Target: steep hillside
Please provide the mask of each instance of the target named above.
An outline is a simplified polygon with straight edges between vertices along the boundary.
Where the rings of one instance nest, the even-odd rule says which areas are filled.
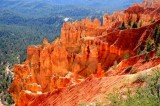
[[[140,2],[143,0],[122,0],[124,1],[119,0],[115,1],[103,0],[97,0],[99,1],[95,0],[82,0],[84,1],[80,0],[72,0],[68,1],[62,0],[57,1],[55,0],[48,0],[46,1],[56,4],[58,4],[65,5],[63,4],[67,5],[65,4],[70,5],[78,5],[83,6],[92,7],[100,9],[102,9],[102,8],[107,10],[108,9],[115,9],[113,10],[119,9],[123,9],[131,5],[136,2]],[[111,7],[115,6],[118,8],[113,8]]]
[[[34,106],[38,104],[40,106],[48,105],[61,106],[77,106],[81,102],[92,102],[98,100],[96,99],[103,101],[105,94],[112,93],[114,89],[119,89],[123,92],[127,85],[133,89],[137,86],[141,86],[143,82],[138,80],[138,75],[145,75],[145,77],[153,73],[154,68],[160,67],[160,55],[159,51],[160,37],[160,1],[145,1],[139,4],[135,4],[127,9],[123,11],[116,12],[111,15],[105,14],[103,17],[103,23],[96,18],[92,21],[89,17],[80,21],[64,23],[61,30],[61,36],[52,42],[50,44],[47,39],[43,39],[43,45],[39,45],[29,46],[27,49],[27,60],[21,64],[14,65],[14,80],[9,89],[9,91],[13,97],[15,102],[19,106]]]
[[[64,18],[62,17],[57,16],[53,17],[39,18],[35,19],[31,18],[25,18],[18,15],[9,11],[1,11],[0,16],[0,52],[1,50],[0,58],[0,63],[5,65],[7,63],[11,64],[11,66],[13,66],[12,64],[18,63],[17,58],[17,57],[21,56],[20,57],[21,62],[25,60],[26,56],[26,49],[25,49],[28,45],[35,44],[41,44],[44,37],[45,37],[51,40],[50,41],[54,40],[58,35],[59,37],[60,28],[62,25],[64,21]]]

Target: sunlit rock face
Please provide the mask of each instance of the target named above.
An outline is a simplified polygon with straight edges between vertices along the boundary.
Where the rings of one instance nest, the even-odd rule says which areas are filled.
[[[25,62],[14,66],[14,80],[12,84],[9,89],[9,91],[12,95],[16,104],[20,106],[24,106],[29,105],[34,106],[38,104],[44,106],[44,105],[65,106],[73,106],[78,105],[79,101],[91,102],[102,96],[102,94],[111,92],[114,86],[115,87],[119,88],[123,86],[123,80],[128,79],[124,76],[120,76],[130,73],[124,70],[129,66],[133,66],[130,68],[138,68],[134,73],[140,72],[153,67],[159,64],[160,62],[159,58],[155,58],[155,52],[148,54],[152,57],[151,61],[144,63],[141,61],[144,57],[144,55],[136,56],[138,48],[142,45],[146,45],[146,39],[153,33],[153,29],[160,23],[160,9],[159,2],[151,2],[146,1],[140,4],[136,4],[130,7],[124,11],[116,12],[114,14],[110,15],[105,14],[103,17],[103,24],[96,18],[92,21],[89,17],[78,22],[65,22],[61,30],[61,36],[54,41],[49,43],[47,39],[43,39],[43,45],[31,46],[27,47],[27,58]],[[132,26],[128,25],[129,21],[138,23],[138,28],[132,28]],[[121,25],[123,21],[128,29],[122,30],[118,30]],[[130,55],[131,58],[123,60],[125,55]],[[116,67],[109,68],[116,62],[119,63]]]

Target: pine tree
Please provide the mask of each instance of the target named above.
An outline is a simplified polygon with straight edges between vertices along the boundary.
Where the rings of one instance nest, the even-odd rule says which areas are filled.
[[[124,22],[123,21],[119,29],[122,30],[127,29]]]
[[[137,28],[138,27],[136,22],[134,22],[132,26],[132,28]]]
[[[156,50],[160,42],[160,25],[158,25],[155,29],[153,33],[154,42],[156,47]]]

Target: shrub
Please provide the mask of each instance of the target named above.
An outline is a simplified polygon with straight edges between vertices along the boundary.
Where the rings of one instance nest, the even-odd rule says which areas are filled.
[[[130,58],[130,54],[125,54],[124,57],[124,59],[126,59]]]
[[[137,70],[137,68],[133,68],[130,72],[130,74],[134,74]]]
[[[144,82],[146,77],[144,75],[140,74],[137,76],[135,83],[136,82]]]
[[[152,42],[150,38],[149,38],[146,43],[146,51],[148,52],[152,51],[153,47],[152,49]]]
[[[140,45],[140,46],[137,51],[137,55],[141,54],[142,50],[143,52],[144,46]]]
[[[149,61],[149,56],[147,52],[144,58],[143,62],[145,62]]]
[[[101,102],[95,101],[97,102],[89,103],[79,103],[78,106],[105,106],[107,105]]]

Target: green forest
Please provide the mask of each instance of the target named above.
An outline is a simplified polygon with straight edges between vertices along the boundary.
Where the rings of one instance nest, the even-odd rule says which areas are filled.
[[[94,12],[92,10],[86,9],[81,9],[79,8],[76,13],[75,10],[77,9],[71,8],[66,10],[64,9],[60,9],[60,11],[56,11],[56,15],[45,16],[45,14],[39,14],[34,16],[30,13],[27,13],[27,17],[22,14],[16,13],[12,11],[5,9],[0,9],[0,78],[4,80],[0,80],[0,100],[1,100],[3,104],[8,105],[13,103],[13,101],[7,90],[12,81],[13,77],[13,76],[9,74],[5,74],[6,66],[9,65],[9,69],[13,72],[13,68],[14,64],[17,64],[22,62],[25,61],[26,57],[26,52],[27,46],[31,45],[35,45],[42,44],[43,37],[44,38],[46,38],[51,42],[56,38],[60,36],[60,31],[62,26],[65,21],[64,20],[65,16],[67,16],[71,19],[68,21],[72,21],[79,20],[85,17],[89,17],[93,19],[95,17],[101,18],[102,14],[100,15],[99,16],[99,11],[95,12],[95,14],[91,14]]]
[[[60,35],[60,31],[63,23],[64,22],[65,14],[67,14],[71,17],[70,20],[70,21],[79,20],[84,17],[87,17],[88,14],[91,18],[94,18],[95,16],[94,14],[93,16],[83,9],[81,10],[77,10],[79,11],[75,13],[71,12],[74,10],[70,10],[70,12],[64,13],[64,16],[60,15],[57,14],[56,16],[44,17],[35,18],[31,17],[25,17],[21,15],[16,14],[7,10],[0,10],[0,63],[3,64],[9,63],[12,65],[18,62],[16,57],[20,57],[20,61],[24,61],[26,56],[26,47],[29,45],[41,44],[43,38],[46,37],[50,42]],[[61,12],[61,11],[62,10],[58,11]]]

